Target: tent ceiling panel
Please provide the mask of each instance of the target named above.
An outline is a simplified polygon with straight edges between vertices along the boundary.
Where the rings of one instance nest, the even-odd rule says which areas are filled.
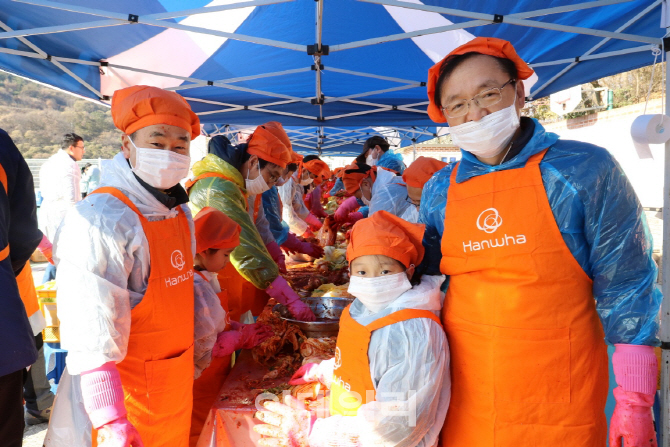
[[[571,86],[653,63],[651,44],[660,45],[665,31],[661,27],[661,0],[519,0],[512,2],[481,0],[339,0],[335,2],[304,0],[154,0],[109,2],[104,0],[0,0],[0,68],[87,97],[107,102],[116,89],[139,83],[174,89],[187,97],[204,124],[254,125],[275,119],[288,126],[366,127],[377,126],[432,126],[425,112],[427,100],[425,82],[428,68],[452,49],[476,36],[491,36],[510,40],[524,59],[536,68],[537,80],[526,93],[530,98],[544,96]]]

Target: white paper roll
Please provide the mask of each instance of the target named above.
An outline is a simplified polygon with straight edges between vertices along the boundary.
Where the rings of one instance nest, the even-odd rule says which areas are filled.
[[[637,117],[633,122],[631,128],[631,134],[637,153],[640,158],[653,158],[649,144],[665,144],[670,138],[670,117],[660,114],[654,115],[642,115]]]

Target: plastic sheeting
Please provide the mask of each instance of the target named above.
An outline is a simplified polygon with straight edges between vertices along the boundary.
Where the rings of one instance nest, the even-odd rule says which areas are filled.
[[[288,237],[289,229],[288,225],[282,221],[281,207],[278,189],[275,185],[267,191],[263,193],[262,198],[265,216],[269,224],[269,228],[276,242],[280,246],[285,243]]]
[[[230,255],[231,262],[241,276],[258,288],[264,290],[276,279],[279,274],[277,266],[267,251],[258,231],[247,210],[243,178],[238,170],[225,161],[213,154],[208,154],[205,158],[195,163],[192,169],[195,176],[210,172],[221,174],[232,180],[225,180],[218,178],[205,178],[195,183],[189,191],[191,209],[195,214],[202,208],[208,206],[213,207],[223,212],[241,226],[240,244]]]
[[[370,373],[377,392],[377,400],[362,405],[355,417],[335,416],[317,420],[310,435],[310,446],[394,446],[401,445],[425,447],[436,445],[449,405],[451,394],[451,381],[449,373],[450,356],[447,340],[442,327],[427,319],[412,319],[384,327],[372,333],[368,350]],[[445,276],[423,276],[422,282],[400,296],[384,310],[372,314],[359,300],[355,300],[350,307],[351,316],[360,324],[367,325],[380,318],[401,309],[427,309],[439,315],[444,296],[439,289]],[[399,410],[392,415],[379,409],[391,403]],[[411,410],[410,390],[414,393],[415,412]],[[322,362],[318,367],[332,368],[334,362]],[[416,418],[414,425],[412,419],[415,414]]]
[[[378,211],[384,210],[401,218],[409,208],[413,206],[408,200],[407,192],[407,188],[401,176],[397,176],[391,172],[381,169],[377,170],[377,177],[373,186],[369,214],[373,214]]]
[[[402,175],[406,167],[404,163],[402,155],[398,153],[396,153],[391,149],[390,149],[382,155],[376,164],[379,167],[383,167],[394,170],[400,175]]]
[[[309,215],[309,211],[305,205],[303,198],[303,187],[296,181],[297,173],[295,173],[286,183],[278,188],[283,205],[283,212],[282,216],[284,221],[288,224],[290,231],[301,237],[310,226],[303,220]]]
[[[535,128],[532,138],[517,156],[499,166],[484,165],[468,152],[462,151],[462,159],[456,179],[459,183],[473,177],[491,172],[522,167],[531,155],[549,148],[540,166],[540,170],[554,218],[568,248],[589,277],[593,279],[593,290],[598,312],[604,327],[606,343],[619,343],[657,345],[658,317],[662,295],[656,286],[657,268],[652,258],[652,241],[643,211],[632,186],[618,163],[605,149],[585,143],[558,139],[557,135],[548,132],[534,119]],[[424,187],[419,220],[427,225],[424,240],[426,252],[421,269],[428,274],[439,272],[441,237],[444,231],[445,210],[451,172],[454,165],[450,165],[435,174]]]
[[[198,274],[194,274],[194,304],[195,308],[194,317],[194,380],[201,376],[202,371],[210,365],[212,357],[212,349],[216,342],[218,334],[224,330],[226,325],[225,321],[226,314],[216,293],[209,281],[203,278]],[[207,272],[202,273],[211,277],[211,273]]]

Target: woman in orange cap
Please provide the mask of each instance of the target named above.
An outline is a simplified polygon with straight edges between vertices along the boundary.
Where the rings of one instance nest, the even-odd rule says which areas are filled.
[[[367,216],[360,210],[361,206],[368,207],[372,198],[372,189],[377,176],[377,169],[364,164],[355,164],[355,163],[344,168],[342,178],[343,183],[346,193],[351,196],[340,205],[333,216],[335,223],[353,223]]]
[[[283,255],[270,230],[262,204],[262,194],[273,186],[283,174],[287,164],[291,162],[291,142],[279,123],[271,122],[257,127],[247,143],[234,146],[225,136],[216,136],[209,141],[209,154],[193,166],[194,180],[188,183],[191,208],[198,212],[202,207],[211,206],[223,212],[241,226],[241,244],[231,255],[231,266],[219,274],[229,289],[231,318],[236,321],[248,311],[258,316],[267,302],[268,295],[287,305],[295,317],[309,322],[315,318],[312,312],[279,274],[278,262],[282,261]]]
[[[268,411],[260,412],[259,417],[266,424],[254,428],[257,432],[272,438],[266,445],[275,445],[323,447],[332,445],[334,439],[342,446],[379,445],[412,445],[429,447],[436,445],[449,404],[450,388],[448,344],[438,316],[442,305],[440,286],[445,278],[440,275],[417,278],[414,274],[415,267],[423,257],[423,225],[409,223],[385,211],[381,211],[354,225],[347,254],[352,276],[349,291],[357,299],[342,313],[335,357],[319,364],[305,364],[293,377],[289,384],[300,384],[318,381],[330,389],[330,417],[314,420],[290,396],[286,406],[276,402],[264,405]]]
[[[225,214],[211,207],[204,207],[194,219],[196,246],[196,254],[194,262],[195,328],[194,356],[195,370],[193,392],[193,409],[191,418],[190,441],[189,446],[195,447],[208,414],[217,397],[230,368],[232,353],[239,349],[250,349],[271,335],[272,331],[268,328],[257,324],[244,325],[230,320],[227,291],[222,289],[216,274],[228,264],[230,255],[240,242],[240,226]]]
[[[652,346],[657,344],[658,316],[661,297],[655,286],[656,272],[649,233],[639,201],[620,166],[605,149],[574,141],[565,141],[545,130],[537,120],[519,116],[526,96],[524,81],[534,73],[506,40],[478,37],[456,49],[428,71],[429,116],[436,122],[448,122],[453,140],[462,150],[461,162],[437,172],[424,188],[419,219],[426,223],[424,272],[450,275],[443,317],[451,348],[453,395],[442,438],[442,446],[471,446],[568,445],[576,447],[606,446],[607,424],[604,412],[608,389],[608,360],[606,342],[616,345],[613,364],[618,387],[613,391],[617,402],[610,425],[610,445],[641,445],[656,446],[650,408],[656,391],[657,363]]]

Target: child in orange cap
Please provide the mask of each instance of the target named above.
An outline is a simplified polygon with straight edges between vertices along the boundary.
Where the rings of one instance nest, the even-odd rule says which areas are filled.
[[[342,176],[342,180],[346,193],[351,196],[340,204],[334,215],[335,222],[340,223],[354,223],[367,216],[359,208],[369,206],[372,198],[372,189],[377,176],[377,169],[364,164],[353,163],[353,164],[345,167]]]
[[[239,349],[250,349],[271,335],[272,331],[268,327],[255,324],[245,325],[231,321],[228,311],[227,291],[221,289],[216,273],[228,265],[230,253],[239,245],[240,225],[220,211],[210,207],[204,207],[195,217],[194,222],[197,253],[194,260],[195,330],[194,358],[195,364],[195,379],[193,393],[193,407],[190,436],[190,446],[195,447],[209,410],[217,398],[220,389],[229,371],[232,353]]]
[[[254,427],[257,432],[276,439],[263,445],[307,445],[314,447],[331,445],[332,439],[338,439],[338,446],[371,445],[405,445],[432,446],[436,444],[448,409],[451,394],[447,340],[439,320],[443,297],[440,288],[445,276],[428,276],[413,278],[415,265],[419,264],[424,254],[422,243],[424,225],[410,223],[385,211],[380,211],[354,225],[347,254],[352,275],[349,292],[357,298],[342,314],[335,358],[318,364],[305,364],[293,377],[289,384],[299,384],[319,381],[330,389],[330,417],[315,419],[292,398],[287,396],[287,406],[274,402],[266,404],[267,411],[259,412],[259,418],[267,424]],[[281,426],[276,416],[271,413],[281,414]]]

